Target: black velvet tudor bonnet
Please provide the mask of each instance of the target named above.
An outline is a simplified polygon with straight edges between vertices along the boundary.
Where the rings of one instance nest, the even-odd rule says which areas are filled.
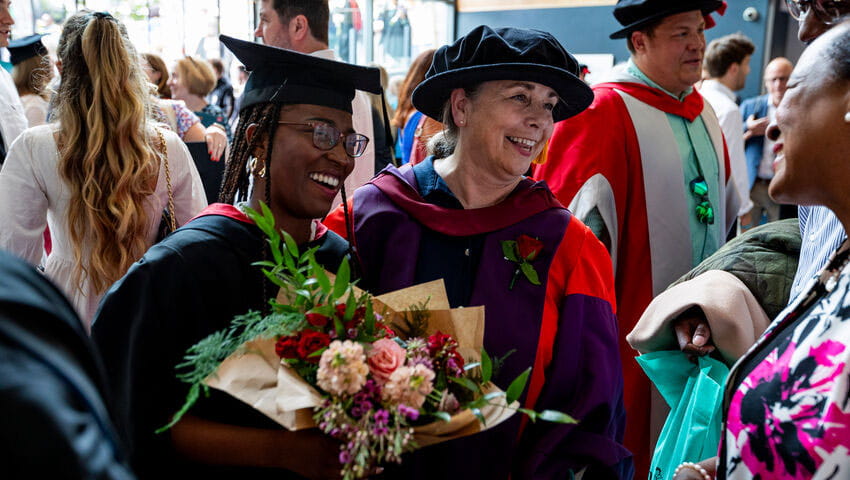
[[[550,33],[537,30],[506,27],[493,29],[487,26],[479,26],[452,44],[441,47],[435,53],[425,79],[413,92],[412,101],[414,108],[441,122],[442,111],[453,90],[493,80],[511,80],[536,82],[555,90],[560,99],[553,112],[553,120],[557,122],[578,114],[589,106],[593,99],[593,92],[579,77],[579,64]]]
[[[244,89],[241,109],[260,103],[305,104],[325,106],[352,113],[352,101],[355,95],[355,90],[362,90],[376,94],[381,94],[380,74],[377,68],[362,67],[279,48],[236,39],[222,34],[220,40],[245,66],[247,70],[251,72]]]

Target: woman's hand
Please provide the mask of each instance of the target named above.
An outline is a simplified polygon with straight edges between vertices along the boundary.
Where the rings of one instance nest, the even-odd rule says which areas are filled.
[[[704,314],[700,308],[693,308],[686,311],[673,322],[673,326],[677,341],[681,350],[692,358],[706,355],[714,351],[715,347],[711,339],[711,333],[710,328]]]
[[[223,128],[217,124],[213,124],[206,128],[205,133],[205,138],[210,156],[212,161],[216,162],[219,161],[224,153],[227,146],[227,137]]]
[[[710,480],[716,477],[716,466],[718,457],[712,457],[696,464],[697,466],[702,468],[705,474],[698,469],[691,466],[685,467],[680,466],[677,473],[673,476],[673,480],[706,480],[706,474]]]

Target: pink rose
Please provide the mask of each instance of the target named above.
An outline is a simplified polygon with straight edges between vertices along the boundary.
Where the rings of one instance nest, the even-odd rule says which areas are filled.
[[[368,356],[367,362],[371,373],[374,379],[380,384],[386,383],[392,373],[399,367],[403,365],[406,357],[406,351],[394,341],[387,338],[383,338],[374,342]]]

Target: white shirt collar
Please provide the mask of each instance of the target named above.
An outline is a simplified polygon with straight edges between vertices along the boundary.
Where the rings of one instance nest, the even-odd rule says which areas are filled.
[[[722,94],[734,102],[736,100],[736,96],[734,92],[720,81],[715,79],[709,79],[704,81],[702,85],[702,89],[711,89],[718,92]]]
[[[335,53],[333,49],[324,49],[322,50],[318,50],[310,53],[310,55],[326,59],[333,60],[337,60]]]

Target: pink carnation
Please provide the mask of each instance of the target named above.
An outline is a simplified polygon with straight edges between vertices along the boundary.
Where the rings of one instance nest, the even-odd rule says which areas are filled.
[[[390,376],[396,369],[404,364],[406,355],[406,351],[394,341],[386,338],[375,341],[372,345],[372,348],[368,355],[368,364],[373,378],[382,385],[388,381]]]
[[[435,373],[425,365],[419,364],[412,367],[399,367],[391,374],[389,380],[385,385],[383,391],[383,399],[394,404],[404,404],[418,409],[422,406],[427,396],[433,389],[433,381],[435,377]]]

